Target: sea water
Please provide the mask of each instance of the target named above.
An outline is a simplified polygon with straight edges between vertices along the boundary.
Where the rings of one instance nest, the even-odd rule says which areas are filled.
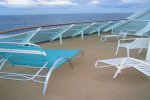
[[[1,15],[0,18],[0,31],[10,30],[13,29],[27,27],[37,26],[44,25],[58,24],[73,23],[83,22],[96,21],[113,20],[118,20],[123,19],[127,17],[132,14],[126,13],[98,13],[96,14],[55,14],[39,15]]]

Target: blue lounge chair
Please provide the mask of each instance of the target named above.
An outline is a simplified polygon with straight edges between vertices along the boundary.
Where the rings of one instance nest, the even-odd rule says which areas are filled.
[[[10,80],[21,80],[23,81],[32,80],[32,81],[44,84],[43,89],[43,95],[45,94],[49,79],[53,70],[59,67],[66,62],[70,62],[68,63],[73,67],[70,61],[71,59],[76,57],[80,57],[80,52],[83,56],[83,53],[81,53],[81,50],[64,50],[48,49],[44,50],[39,46],[34,44],[28,43],[16,43],[4,42],[0,42],[0,58],[1,56],[0,63],[0,70],[1,68],[0,74],[0,78]],[[27,74],[18,73],[14,71],[8,72],[7,69],[12,68],[10,67],[15,66],[19,67],[21,66],[25,68],[38,69],[36,73],[32,74]],[[42,73],[44,69],[48,69],[47,73],[45,74],[40,74]],[[43,81],[39,80],[39,78],[43,78]],[[6,70],[3,70],[4,69]]]

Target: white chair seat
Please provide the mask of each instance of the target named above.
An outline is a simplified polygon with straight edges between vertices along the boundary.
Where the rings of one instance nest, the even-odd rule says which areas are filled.
[[[129,45],[129,43],[122,43],[118,46],[121,47],[128,47]]]

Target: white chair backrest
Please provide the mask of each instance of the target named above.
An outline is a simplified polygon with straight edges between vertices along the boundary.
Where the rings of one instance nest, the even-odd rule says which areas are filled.
[[[146,60],[145,58],[146,61],[150,61],[150,37],[149,39],[148,50],[147,49]]]
[[[147,48],[149,44],[149,38],[138,38],[132,42],[130,46],[130,48],[140,48],[138,47],[143,48]]]

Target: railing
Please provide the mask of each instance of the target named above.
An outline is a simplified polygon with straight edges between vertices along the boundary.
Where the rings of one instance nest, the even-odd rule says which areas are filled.
[[[95,22],[99,22],[97,23],[102,22],[114,21],[118,21],[127,20],[129,19],[121,19],[117,20],[110,20],[98,21],[84,22],[73,23],[59,24],[43,25],[39,26],[26,27],[13,29],[10,30],[0,31],[0,34],[4,34],[8,33],[13,32],[24,30],[29,30],[41,27],[41,28],[52,27],[64,26],[74,24],[89,24]]]
[[[141,29],[141,27],[145,26],[150,20],[143,20],[127,19],[123,19],[121,20],[112,20],[98,21],[86,22],[72,23],[62,24],[46,25],[29,27],[19,28],[11,30],[1,31],[0,34],[4,34],[6,36],[2,37],[1,37],[0,41],[14,41],[29,42],[36,43],[44,41],[53,41],[57,39],[61,40],[60,41],[60,44],[62,44],[62,39],[66,37],[70,37],[81,36],[81,39],[83,39],[83,36],[87,34],[99,33],[98,34],[99,37],[101,34],[101,32],[105,32],[112,31],[112,33],[119,33],[120,31],[120,30],[132,27],[137,28],[133,30],[137,30]],[[116,25],[116,22],[120,22],[118,23]],[[41,34],[45,34],[46,35],[41,35]],[[55,30],[56,32],[53,31]],[[131,23],[128,23],[129,22]],[[142,22],[144,23],[141,23]],[[10,35],[12,36],[9,36]]]

